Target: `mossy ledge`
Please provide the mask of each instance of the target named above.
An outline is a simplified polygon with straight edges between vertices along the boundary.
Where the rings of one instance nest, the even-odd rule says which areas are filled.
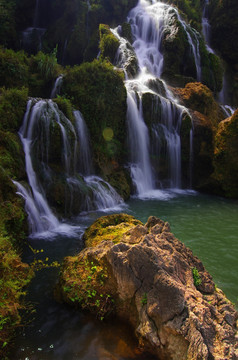
[[[226,298],[222,291],[216,288],[211,276],[205,269],[201,261],[170,232],[169,224],[155,217],[150,217],[145,225],[130,216],[123,214],[115,214],[98,219],[86,232],[84,237],[87,244],[94,245],[86,248],[74,257],[68,257],[64,259],[56,292],[57,298],[71,304],[91,311],[101,320],[112,313],[126,321],[133,327],[141,348],[149,351],[160,359],[174,360],[211,359],[217,360],[222,358],[231,360],[238,357],[237,324],[238,315],[230,301]]]

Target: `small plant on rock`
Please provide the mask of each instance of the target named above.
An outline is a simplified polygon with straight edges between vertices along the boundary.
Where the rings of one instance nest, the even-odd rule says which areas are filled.
[[[201,286],[202,281],[199,273],[197,268],[195,267],[193,267],[192,270],[193,278],[195,287],[197,288],[200,284]]]

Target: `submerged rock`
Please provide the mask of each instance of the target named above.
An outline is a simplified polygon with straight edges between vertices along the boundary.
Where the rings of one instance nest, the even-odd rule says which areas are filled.
[[[58,289],[62,299],[69,303],[78,305],[95,313],[101,318],[113,311],[118,316],[129,322],[134,328],[140,344],[145,349],[156,355],[160,359],[198,360],[215,359],[238,359],[237,313],[231,303],[225,296],[221,290],[215,288],[211,275],[207,272],[199,259],[193,255],[191,251],[170,232],[169,224],[155,217],[150,217],[145,225],[136,222],[134,218],[124,214],[116,214],[99,219],[86,231],[86,240],[92,244],[97,237],[96,246],[84,249],[78,256],[65,258],[61,273]],[[118,231],[120,227],[120,236],[110,240],[108,234]]]

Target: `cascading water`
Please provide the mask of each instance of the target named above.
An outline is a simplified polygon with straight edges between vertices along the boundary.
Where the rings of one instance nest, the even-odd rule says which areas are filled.
[[[25,154],[25,158],[26,170],[28,178],[29,185],[31,190],[25,188],[20,184],[16,182],[14,183],[18,186],[18,191],[22,196],[25,200],[26,204],[26,210],[29,216],[29,224],[30,224],[32,233],[40,233],[48,230],[52,230],[58,227],[59,223],[57,219],[51,210],[46,199],[43,189],[37,178],[37,176],[33,166],[31,154],[31,148],[33,144],[34,138],[34,129],[37,122],[39,118],[39,112],[44,104],[43,100],[38,102],[32,110],[32,99],[28,103],[26,113],[24,117],[23,124],[19,132],[19,135],[22,142]]]
[[[188,113],[187,109],[179,105],[170,91],[164,81],[159,80],[162,91],[155,91],[150,84],[151,82],[155,83],[162,74],[164,61],[162,47],[162,42],[164,34],[170,23],[171,17],[177,16],[187,34],[188,40],[192,50],[197,70],[197,77],[200,78],[201,74],[200,67],[199,44],[197,37],[193,36],[196,41],[195,45],[185,23],[180,18],[176,9],[161,2],[141,0],[135,8],[131,10],[128,16],[128,21],[131,25],[132,35],[134,40],[131,47],[128,41],[120,36],[121,27],[111,31],[117,36],[120,41],[119,53],[116,58],[116,65],[124,69],[126,81],[128,111],[127,115],[128,125],[130,156],[130,167],[132,179],[135,186],[136,192],[139,197],[154,197],[157,189],[161,186],[161,182],[156,175],[150,160],[151,151],[159,158],[161,150],[160,145],[156,146],[153,145],[153,138],[158,143],[163,139],[166,143],[165,157],[167,158],[168,174],[168,179],[164,185],[171,188],[181,188],[181,148],[180,129],[182,118],[184,111]],[[151,97],[159,98],[157,111],[161,118],[159,122],[153,126],[151,139],[143,114],[143,94],[151,94]],[[130,61],[135,58],[138,70],[133,73],[130,70]]]
[[[127,114],[129,134],[130,137],[129,142],[130,146],[131,162],[131,173],[133,182],[137,190],[138,194],[143,194],[149,191],[154,188],[152,172],[149,155],[149,139],[148,130],[143,118],[142,107],[142,101],[140,97],[139,102],[139,109],[138,107],[136,93],[130,86],[130,81],[127,84],[127,102],[128,110]]]
[[[214,53],[214,51],[211,47],[210,42],[210,25],[208,17],[208,10],[209,0],[205,0],[202,17],[202,29],[206,44],[207,50],[212,53]]]
[[[202,17],[202,28],[204,37],[206,44],[207,50],[211,53],[215,54],[215,52],[212,48],[210,44],[210,25],[208,17],[208,8],[210,1],[211,0],[205,0]],[[228,105],[229,103],[229,99],[227,99],[227,93],[228,95],[227,87],[228,89],[227,82],[227,78],[226,73],[224,73],[223,80],[223,86],[218,96],[218,101],[219,101],[224,112],[227,117],[231,116],[234,112],[235,110],[232,106]]]
[[[50,97],[52,99],[56,97],[58,94],[59,96],[61,86],[62,84],[63,79],[63,75],[59,75],[55,81],[54,85],[51,92]]]
[[[63,114],[52,100],[39,100],[31,99],[28,103],[22,126],[19,133],[23,146],[25,154],[26,171],[28,179],[28,184],[26,187],[15,181],[19,193],[25,200],[26,206],[26,210],[29,216],[29,223],[33,234],[48,231],[52,231],[63,230],[61,224],[51,209],[51,203],[56,206],[57,201],[62,200],[65,207],[65,215],[77,214],[83,211],[100,210],[113,207],[123,203],[122,199],[110,185],[99,177],[93,175],[93,169],[88,140],[87,129],[82,116],[79,111],[74,111],[75,121],[75,127]],[[58,190],[61,192],[60,198],[54,197]]]

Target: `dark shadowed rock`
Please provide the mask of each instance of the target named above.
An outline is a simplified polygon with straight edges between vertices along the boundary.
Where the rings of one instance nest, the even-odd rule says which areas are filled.
[[[221,290],[215,288],[212,278],[198,258],[170,232],[169,224],[151,216],[145,225],[130,223],[130,228],[126,227],[126,219],[123,213],[123,222],[118,221],[121,228],[125,224],[126,231],[121,233],[121,242],[104,241],[105,231],[103,232],[99,243],[99,233],[95,228],[95,223],[92,227],[93,231],[87,230],[87,237],[90,233],[92,244],[96,235],[98,245],[92,248],[86,248],[78,256],[66,258],[63,265],[59,286],[59,292],[65,301],[87,308],[101,317],[113,310],[115,314],[129,322],[134,328],[141,347],[157,355],[158,359],[189,360],[229,359],[233,360],[238,359],[237,313],[231,303],[225,296]],[[112,230],[111,219],[106,226],[106,217],[103,217],[104,231],[108,228],[109,234]],[[87,296],[89,291],[95,294],[93,300]],[[115,224],[115,231],[119,224]]]

